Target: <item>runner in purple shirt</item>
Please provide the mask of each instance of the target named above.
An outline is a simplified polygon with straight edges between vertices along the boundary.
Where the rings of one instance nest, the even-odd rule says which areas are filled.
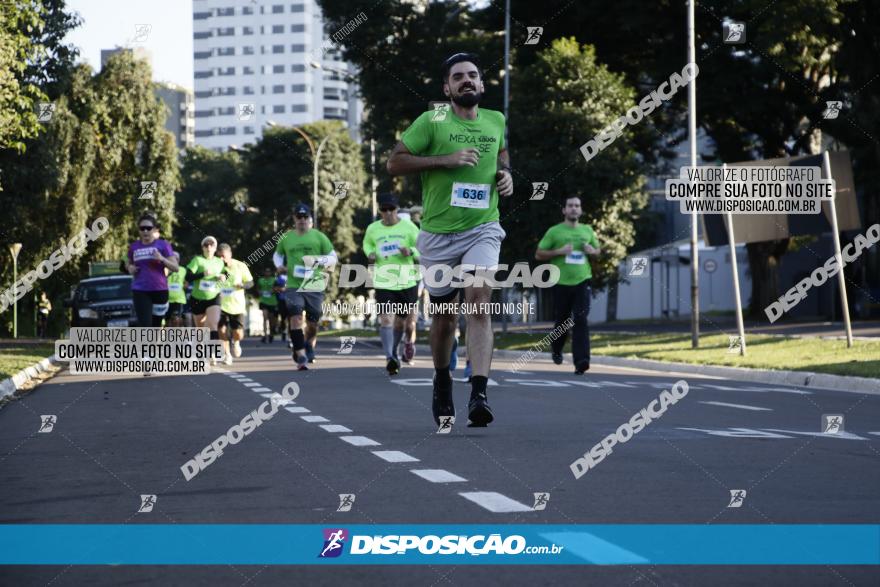
[[[168,286],[165,268],[172,272],[178,271],[179,266],[171,245],[166,241],[159,238],[159,225],[156,218],[152,213],[146,212],[137,220],[141,239],[130,244],[127,257],[127,271],[134,276],[132,287],[132,294],[139,327],[160,326],[168,307]]]

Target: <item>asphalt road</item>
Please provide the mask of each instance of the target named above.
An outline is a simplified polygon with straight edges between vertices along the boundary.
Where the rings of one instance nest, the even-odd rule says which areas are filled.
[[[517,375],[507,371],[512,361],[496,360],[488,395],[497,420],[485,430],[464,427],[469,386],[457,381],[455,395],[460,421],[449,435],[438,435],[430,414],[431,366],[424,352],[396,378],[388,378],[377,347],[361,341],[350,355],[335,355],[338,342],[319,341],[318,361],[309,372],[296,372],[285,347],[246,342],[244,356],[224,372],[199,377],[102,377],[61,374],[0,411],[0,523],[136,524],[175,523],[370,524],[425,523],[561,524],[684,523],[703,524],[880,523],[880,396],[762,385],[712,378],[595,366],[582,378],[570,369],[535,360]],[[231,566],[45,566],[0,568],[1,585],[292,585],[389,584],[440,585],[585,585],[597,580],[606,585],[879,585],[880,569],[873,567],[515,566],[289,567]],[[188,482],[179,467],[292,380],[301,386],[299,397]],[[568,466],[679,379],[689,382],[689,394],[578,480]],[[821,431],[823,414],[844,414],[844,432],[832,435]],[[158,496],[152,513],[138,513],[141,493]],[[341,492],[356,495],[350,512],[336,512]],[[535,491],[551,494],[545,511],[532,510]],[[37,433],[46,414],[57,416],[52,433]],[[747,490],[741,507],[728,507],[734,489]]]

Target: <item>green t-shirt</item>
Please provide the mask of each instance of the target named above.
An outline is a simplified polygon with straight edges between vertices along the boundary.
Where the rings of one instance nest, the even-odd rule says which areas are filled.
[[[476,120],[466,120],[458,117],[451,108],[446,111],[428,111],[419,116],[403,134],[400,140],[412,154],[420,156],[444,155],[469,148],[476,148],[479,152],[479,163],[474,167],[465,166],[453,169],[434,169],[421,172],[424,211],[421,224],[421,230],[432,233],[456,233],[499,219],[497,187],[495,177],[498,167],[498,152],[504,148],[505,119],[501,112],[479,108]]]
[[[572,253],[566,256],[559,255],[553,258],[550,262],[560,268],[560,277],[558,283],[562,285],[576,285],[592,277],[591,267],[587,256],[583,249],[584,244],[588,243],[595,248],[600,248],[594,232],[590,225],[578,223],[574,228],[563,222],[549,228],[539,243],[538,248],[542,250],[552,250],[560,248],[568,244],[572,244]]]
[[[303,262],[303,257],[309,255],[314,256],[330,254],[333,250],[332,244],[326,235],[316,229],[310,229],[305,234],[300,235],[294,230],[286,232],[276,246],[276,253],[285,256],[288,271],[287,276],[287,289],[299,289],[302,285],[304,280],[308,278],[308,282],[303,289],[309,291],[322,291],[326,288],[324,271],[322,267],[306,268]]]
[[[177,272],[170,273],[167,277],[169,294],[168,303],[186,303],[185,284],[186,268],[181,266]]]
[[[261,277],[257,279],[257,288],[259,296],[259,303],[273,307],[277,306],[277,299],[273,289],[276,279],[275,277]]]
[[[376,256],[373,286],[377,289],[399,291],[417,285],[419,276],[418,269],[415,263],[419,256],[416,246],[419,230],[410,220],[403,219],[391,226],[384,225],[381,220],[374,222],[368,226],[363,239],[363,252],[368,256],[374,252]],[[411,253],[410,257],[399,254],[400,247],[408,247]]]
[[[210,260],[200,255],[196,255],[186,267],[194,273],[205,273],[205,278],[194,280],[191,298],[198,300],[212,300],[220,293],[220,289],[218,277],[226,266],[219,257],[214,256]]]
[[[253,278],[246,264],[232,258],[226,268],[227,280],[220,284],[221,300],[221,310],[226,313],[236,315],[245,313],[247,308],[246,298],[244,289],[235,288],[235,286],[253,282]]]

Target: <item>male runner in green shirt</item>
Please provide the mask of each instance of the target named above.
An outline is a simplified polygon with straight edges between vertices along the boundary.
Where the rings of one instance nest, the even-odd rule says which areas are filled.
[[[185,283],[186,275],[186,268],[180,264],[180,255],[176,251],[174,254],[178,261],[180,267],[177,272],[169,272],[167,278],[169,294],[168,298],[169,308],[166,315],[168,326],[175,327],[182,327],[183,309],[186,303]]]
[[[221,316],[219,322],[219,336],[224,348],[225,363],[231,366],[233,357],[239,358],[242,353],[240,343],[244,334],[243,328],[247,305],[245,290],[253,287],[253,278],[247,265],[240,261],[233,259],[230,245],[222,242],[218,248],[218,254],[225,265],[224,272],[226,276],[225,282],[221,284],[220,294],[221,298]],[[231,337],[228,330],[232,331]]]
[[[560,269],[559,281],[552,288],[554,298],[555,320],[554,330],[561,334],[551,343],[553,360],[558,366],[563,360],[562,352],[568,335],[567,329],[563,324],[571,317],[573,321],[572,353],[577,375],[581,375],[590,368],[590,348],[588,324],[587,320],[590,307],[592,271],[587,257],[600,255],[599,243],[591,226],[577,222],[582,214],[581,201],[578,196],[569,196],[562,210],[565,220],[549,229],[539,243],[535,258],[540,261],[549,260]]]
[[[407,320],[416,313],[419,279],[418,268],[414,263],[420,258],[416,246],[419,230],[411,221],[398,218],[398,198],[392,194],[384,194],[377,200],[382,219],[369,224],[363,239],[363,251],[375,266],[373,284],[376,291],[377,312],[380,323],[380,336],[386,356],[386,368],[390,376],[399,373],[400,363],[398,356],[398,347],[403,337],[405,324],[414,324],[414,320]],[[412,344],[407,337],[408,348]]]
[[[506,235],[499,223],[498,198],[513,194],[513,184],[505,142],[505,118],[500,112],[478,108],[484,88],[477,55],[458,53],[447,59],[442,66],[443,92],[451,101],[419,116],[403,134],[386,164],[390,175],[421,174],[424,212],[418,242],[421,260],[426,272],[425,283],[433,303],[450,303],[457,299],[458,289],[435,278],[444,266],[496,269],[499,259],[501,242]],[[472,386],[468,417],[470,426],[485,426],[493,420],[486,393],[493,348],[493,334],[489,315],[467,313],[468,354],[473,366]],[[446,311],[433,314],[430,339],[435,372],[432,407],[435,422],[445,430],[454,422],[455,412],[452,396],[452,380],[449,367],[458,311]],[[491,285],[465,287],[465,302],[469,304],[489,303],[491,296]]]
[[[264,334],[261,340],[262,343],[273,343],[274,333],[277,328],[278,318],[278,302],[275,293],[275,286],[276,278],[271,267],[265,267],[263,276],[257,279],[257,291],[259,306],[262,312],[263,318],[263,330]]]
[[[287,282],[283,300],[289,312],[289,333],[293,348],[292,355],[300,370],[308,370],[306,364],[310,359],[306,352],[306,339],[313,351],[315,347],[318,325],[321,316],[326,280],[323,269],[331,267],[337,263],[337,257],[332,245],[325,234],[309,226],[312,215],[311,209],[306,204],[300,203],[294,207],[295,230],[286,232],[277,244],[273,259],[278,272],[287,274]],[[307,332],[303,333],[302,314],[306,312]]]

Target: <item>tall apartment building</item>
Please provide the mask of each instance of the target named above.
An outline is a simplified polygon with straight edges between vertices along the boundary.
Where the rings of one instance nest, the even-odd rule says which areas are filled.
[[[286,126],[297,125],[324,119],[346,120],[350,133],[357,140],[363,105],[356,97],[357,87],[350,75],[351,69],[325,41],[321,12],[315,0],[261,0],[257,2],[241,2],[233,0],[193,0],[195,119],[195,144],[218,150],[255,141],[270,122]]]
[[[165,104],[168,109],[168,113],[165,124],[165,128],[174,135],[177,149],[191,148],[194,144],[195,123],[194,119],[195,111],[193,91],[175,84],[160,82],[154,82],[154,92]],[[119,53],[124,52],[132,54],[137,59],[145,60],[152,68],[152,53],[141,47],[118,47],[101,51],[101,62],[102,70],[110,58]]]
[[[195,143],[195,108],[193,91],[170,83],[155,83],[155,92],[170,110],[164,127],[174,135],[178,149],[193,147]]]

